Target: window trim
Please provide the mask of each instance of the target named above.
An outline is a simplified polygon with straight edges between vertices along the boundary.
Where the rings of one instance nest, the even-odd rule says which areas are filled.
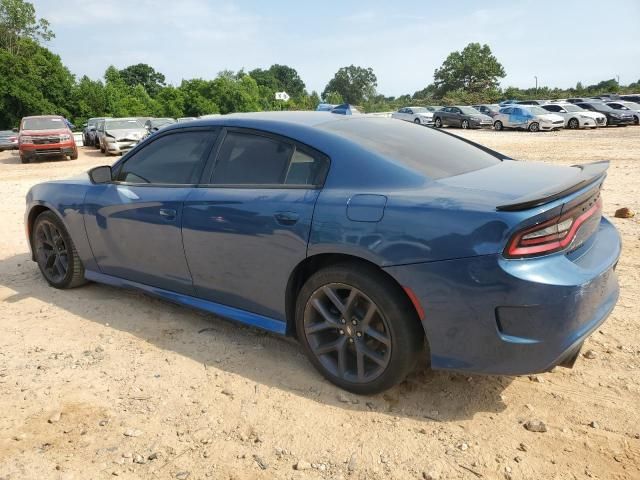
[[[244,189],[292,189],[319,190],[324,187],[331,165],[331,161],[330,157],[314,148],[307,145],[292,138],[262,130],[244,127],[223,127],[218,137],[215,145],[209,154],[209,158],[201,176],[200,181],[197,186],[199,188],[221,188]],[[305,184],[287,184],[283,183],[269,184],[215,184],[211,183],[220,154],[221,149],[228,133],[236,133],[260,136],[268,138],[272,140],[289,144],[293,147],[292,153],[288,160],[289,166],[296,150],[299,150],[317,160],[321,160],[327,162],[327,171],[321,183],[317,185]]]
[[[136,145],[131,151],[126,154],[117,162],[112,166],[113,177],[117,178],[124,164],[135,156],[139,152],[150,146],[157,141],[165,137],[182,133],[199,132],[208,132],[212,134],[218,131],[218,135],[213,138],[209,139],[208,144],[205,148],[199,161],[200,165],[199,172],[195,177],[195,183],[139,183],[119,181],[114,179],[111,183],[117,185],[143,187],[161,187],[176,188],[193,187],[197,185],[201,178],[212,150],[216,144],[221,133],[222,128],[215,126],[207,126],[205,127],[196,127],[178,128],[160,133],[156,133],[147,141],[144,140]]]

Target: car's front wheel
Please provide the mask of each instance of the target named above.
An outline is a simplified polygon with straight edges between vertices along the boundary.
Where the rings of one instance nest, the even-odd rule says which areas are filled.
[[[434,124],[436,128],[441,128],[442,126],[442,119],[441,121],[440,117],[436,117],[435,121],[434,119]]]
[[[535,122],[533,122],[529,125],[528,130],[531,132],[537,132],[540,130],[540,126],[539,123]]]
[[[464,129],[468,129],[469,127],[469,121],[465,119],[461,123],[461,128]]]
[[[575,118],[571,118],[568,123],[568,128],[571,129],[578,129],[579,127],[579,121]]]
[[[311,276],[303,286],[297,299],[296,316],[297,334],[310,360],[323,376],[343,389],[359,394],[371,394],[383,391],[402,381],[413,368],[419,353],[423,347],[423,331],[413,307],[400,288],[373,267],[356,264],[345,264],[322,269]]]
[[[420,125],[421,123],[420,118],[415,118],[414,121],[414,123]]]
[[[61,289],[73,288],[86,283],[84,276],[84,267],[78,255],[72,240],[61,220],[51,211],[45,211],[36,218],[32,231],[32,245],[39,268],[46,281],[53,287]]]
[[[499,120],[498,120],[494,122],[494,129],[497,131],[499,131],[503,130],[504,127],[502,122]]]

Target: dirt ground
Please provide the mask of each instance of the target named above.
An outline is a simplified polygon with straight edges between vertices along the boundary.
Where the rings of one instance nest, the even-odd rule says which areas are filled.
[[[370,398],[346,394],[320,378],[294,342],[138,294],[96,284],[63,292],[48,287],[28,255],[23,223],[25,193],[36,182],[69,176],[108,162],[97,151],[83,147],[79,160],[22,165],[14,152],[0,154],[0,479],[206,479],[424,479],[640,479],[640,337],[638,301],[640,294],[640,217],[613,220],[623,235],[624,249],[618,268],[622,295],[610,319],[588,340],[575,368],[529,377],[473,377],[420,369],[398,388]],[[604,210],[610,216],[623,205],[640,213],[640,127],[542,133],[481,131],[463,135],[520,159],[569,164],[607,159],[612,161],[604,192]],[[526,421],[543,421],[547,432],[531,432],[523,427]]]

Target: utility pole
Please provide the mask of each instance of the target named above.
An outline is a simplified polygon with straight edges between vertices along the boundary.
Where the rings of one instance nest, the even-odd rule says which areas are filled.
[[[538,85],[538,78],[535,74],[534,76],[535,80],[535,91],[537,95]]]

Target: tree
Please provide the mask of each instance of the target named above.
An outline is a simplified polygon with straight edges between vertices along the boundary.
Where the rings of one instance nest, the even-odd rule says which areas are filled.
[[[489,46],[476,43],[470,43],[460,52],[456,51],[449,54],[440,68],[436,69],[434,75],[434,83],[438,90],[439,97],[453,90],[461,89],[469,93],[478,93],[498,87],[499,79],[506,76],[504,69],[492,53]]]
[[[120,76],[126,85],[133,87],[137,85],[142,85],[146,91],[150,96],[155,97],[165,85],[165,76],[147,64],[140,63],[138,64],[129,66],[119,71]]]
[[[22,43],[19,41],[22,39],[29,39],[37,43],[41,40],[47,41],[54,38],[54,33],[49,29],[50,23],[45,19],[37,19],[34,6],[29,2],[22,0],[0,0],[0,48],[6,49],[10,54],[19,54]]]
[[[326,86],[321,96],[326,100],[332,92],[340,95],[345,102],[352,104],[359,104],[375,95],[375,88],[377,85],[377,78],[372,69],[352,65],[340,68]]]

